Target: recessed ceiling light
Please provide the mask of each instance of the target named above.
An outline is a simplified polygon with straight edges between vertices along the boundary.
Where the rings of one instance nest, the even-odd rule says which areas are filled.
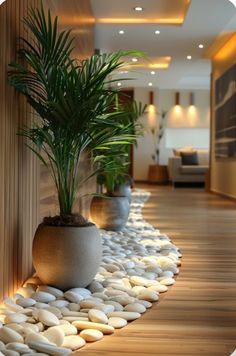
[[[150,86],[153,86],[153,84],[154,83],[150,82],[149,81],[148,86],[152,87]]]
[[[155,34],[160,34],[160,32],[161,31],[157,30],[156,29]]]
[[[155,75],[157,73],[154,71],[149,72],[152,74],[150,75]]]
[[[117,86],[121,86],[121,82],[119,82],[118,81]]]
[[[201,49],[205,47],[204,46],[203,44],[199,44],[199,46],[197,46]]]
[[[124,30],[120,30],[119,33],[119,34],[123,35],[125,33]]]
[[[139,60],[136,58],[132,58],[132,62],[137,62]]]
[[[189,54],[187,57],[188,60],[191,60],[192,58],[191,54],[190,56]]]
[[[134,10],[140,12],[144,10],[143,7],[137,6],[133,8]]]

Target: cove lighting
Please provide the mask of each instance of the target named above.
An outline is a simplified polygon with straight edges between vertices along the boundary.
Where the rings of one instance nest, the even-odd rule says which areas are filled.
[[[153,85],[154,84],[150,82],[149,81],[148,86],[152,87]]]
[[[160,34],[160,32],[161,31],[157,30],[156,29],[155,34],[159,35],[157,34]]]
[[[236,7],[236,0],[229,0],[232,4]]]
[[[187,57],[188,60],[191,60],[192,58],[191,54],[190,56],[189,54]]]
[[[125,33],[124,30],[120,30],[119,33],[119,34],[123,35]]]
[[[151,75],[155,75],[157,73],[155,71],[151,71],[150,73]]]
[[[197,46],[201,49],[205,47],[204,46],[203,44],[199,44],[199,46]]]
[[[134,10],[140,12],[144,10],[143,7],[137,6],[133,8]]]
[[[132,62],[137,62],[139,60],[136,58],[132,58]]]

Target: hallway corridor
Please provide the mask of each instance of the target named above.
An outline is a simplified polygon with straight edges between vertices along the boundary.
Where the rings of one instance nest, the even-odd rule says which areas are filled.
[[[173,191],[171,187],[141,186],[152,192],[152,196],[146,204],[143,212],[145,219],[163,232],[169,235],[173,241],[183,252],[182,265],[176,284],[163,296],[164,300],[155,305],[137,321],[132,323],[121,331],[116,331],[115,335],[105,338],[98,343],[90,345],[77,353],[85,356],[100,355],[108,356],[119,355],[127,355],[190,356],[194,355],[215,356],[229,356],[236,347],[236,243],[236,206],[234,202],[205,192],[199,189],[177,189]]]

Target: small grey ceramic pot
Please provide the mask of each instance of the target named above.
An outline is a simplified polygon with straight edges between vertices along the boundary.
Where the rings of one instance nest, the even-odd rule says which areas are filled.
[[[62,290],[67,290],[74,287],[85,287],[91,283],[100,265],[102,253],[101,235],[95,225],[76,227],[67,227],[47,226],[40,224],[35,235],[33,243],[33,263],[38,276],[43,283],[49,285],[54,286]]]
[[[114,189],[113,195],[116,196],[122,197],[121,196],[127,197],[127,198],[129,202],[130,203],[131,203],[132,193],[132,191],[130,185],[126,184],[119,184],[121,185],[116,185]]]
[[[115,197],[93,197],[90,208],[90,215],[92,220],[98,227],[106,230],[117,231],[122,230],[125,226],[128,219],[129,211],[130,205],[129,207],[129,202],[127,198],[123,196],[119,197],[113,196]]]

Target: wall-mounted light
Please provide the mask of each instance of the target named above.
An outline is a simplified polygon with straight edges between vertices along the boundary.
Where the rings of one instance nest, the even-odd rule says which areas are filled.
[[[149,105],[153,105],[154,103],[154,93],[155,92],[151,91],[149,93]]]
[[[192,92],[191,91],[189,98],[189,100],[190,106],[194,106],[195,104],[195,94]]]
[[[181,93],[177,92],[175,94],[175,105],[178,106],[180,105],[180,94]]]

